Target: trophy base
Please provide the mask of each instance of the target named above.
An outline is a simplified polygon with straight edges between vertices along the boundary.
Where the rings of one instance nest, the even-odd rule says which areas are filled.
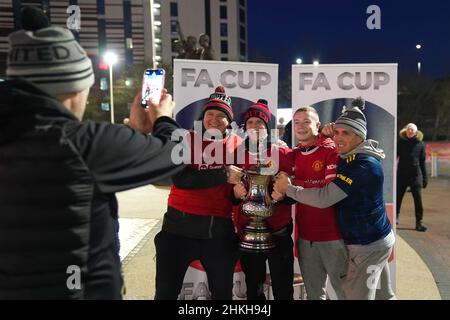
[[[245,252],[256,253],[266,252],[269,251],[275,247],[270,230],[266,228],[260,229],[256,229],[249,226],[243,228],[244,235],[240,242],[240,250]]]

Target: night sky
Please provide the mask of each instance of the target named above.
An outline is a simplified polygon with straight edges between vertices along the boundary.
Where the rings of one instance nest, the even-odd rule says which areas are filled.
[[[316,58],[322,63],[399,63],[399,75],[404,75],[417,73],[417,60],[422,62],[422,74],[436,78],[450,76],[450,1],[444,0],[411,1],[403,0],[369,1],[359,0],[247,0],[248,11],[249,61],[262,61],[280,64],[280,77],[286,76],[297,57],[302,58],[303,63],[310,64]],[[381,30],[369,30],[366,26],[366,20],[371,15],[366,13],[367,6],[377,4],[381,10]],[[415,49],[417,42],[422,44],[422,50]]]

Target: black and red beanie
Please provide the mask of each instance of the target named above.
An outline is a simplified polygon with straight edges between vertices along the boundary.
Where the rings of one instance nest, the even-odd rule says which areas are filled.
[[[269,126],[271,117],[271,113],[267,104],[267,100],[261,99],[259,99],[256,103],[250,106],[247,110],[244,115],[244,124],[246,124],[248,119],[252,117],[256,117],[259,118],[264,121],[265,124],[267,129],[269,129]]]
[[[225,94],[225,90],[223,86],[218,86],[215,90],[215,92],[210,95],[208,102],[204,105],[202,113],[202,120],[206,111],[212,109],[221,111],[226,114],[227,118],[230,123],[233,121],[234,115],[233,110],[231,104],[231,98]]]

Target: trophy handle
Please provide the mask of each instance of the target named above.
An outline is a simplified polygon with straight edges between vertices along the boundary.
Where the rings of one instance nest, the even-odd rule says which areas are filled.
[[[265,200],[268,205],[272,205],[275,203],[271,196],[271,193],[273,189],[274,177],[275,176],[271,176],[270,179],[267,179],[265,187],[266,192],[265,196]]]
[[[273,187],[274,183],[275,182],[278,175],[278,173],[274,175],[273,175],[269,181],[268,188],[269,191],[270,189],[270,194],[268,194],[269,202],[270,203],[273,205],[274,205],[279,202],[278,201],[272,198],[271,193],[273,191]]]
[[[245,197],[241,200],[247,200],[250,194],[250,185],[248,175],[246,170],[243,170],[244,174],[241,181],[242,181],[243,184],[247,191],[247,193]]]

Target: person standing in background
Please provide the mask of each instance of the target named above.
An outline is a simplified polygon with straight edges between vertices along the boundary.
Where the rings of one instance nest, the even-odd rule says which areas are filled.
[[[407,187],[410,187],[414,202],[416,223],[415,228],[417,231],[424,232],[428,229],[423,223],[423,209],[421,189],[426,187],[428,183],[428,179],[425,162],[426,158],[426,154],[425,145],[423,141],[423,134],[414,123],[409,123],[400,131],[397,146],[397,156],[398,160],[397,177],[397,224],[399,217],[402,201]]]

